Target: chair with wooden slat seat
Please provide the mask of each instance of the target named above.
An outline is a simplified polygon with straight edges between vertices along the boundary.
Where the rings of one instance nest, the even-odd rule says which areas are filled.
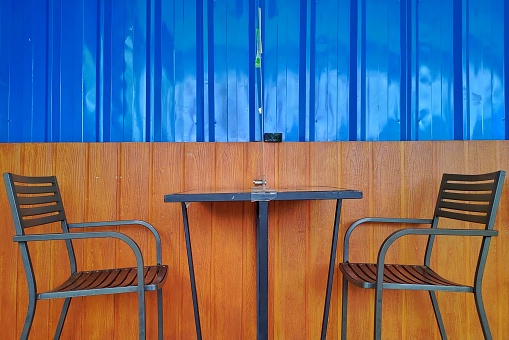
[[[160,236],[154,227],[146,222],[137,220],[77,223],[68,223],[64,209],[56,176],[40,177],[30,177],[4,173],[4,180],[11,209],[15,230],[14,241],[19,244],[23,263],[27,279],[29,295],[27,312],[21,338],[28,339],[36,309],[37,301],[42,299],[65,298],[54,338],[59,340],[72,297],[137,292],[138,300],[139,339],[146,339],[145,291],[157,291],[158,325],[158,338],[163,339],[162,287],[167,277],[168,267],[162,264],[161,243]],[[97,239],[102,238],[118,239],[128,244],[134,255],[136,265],[130,268],[116,268],[104,270],[78,271],[72,240]],[[40,254],[29,252],[28,242],[54,241],[56,240],[65,242],[70,265],[70,274],[67,280],[49,291],[38,292],[31,258]],[[125,226],[136,225],[147,229],[154,237],[156,246],[155,265],[145,266],[145,260],[138,246],[133,239],[123,233],[101,229],[101,227]],[[61,233],[49,233],[25,234],[28,228],[44,225],[58,222],[62,229]],[[98,231],[82,232],[82,228],[92,228]]]
[[[473,293],[483,333],[486,339],[492,338],[482,298],[482,281],[491,238],[499,234],[494,228],[495,218],[501,195],[505,172],[499,171],[493,173],[474,175],[443,174],[437,201],[432,219],[390,218],[365,218],[355,221],[347,230],[344,241],[344,260],[339,265],[343,278],[342,321],[342,339],[346,339],[347,321],[348,286],[351,283],[362,288],[375,289],[374,322],[374,339],[381,339],[382,317],[382,294],[384,289],[405,290],[423,290],[429,293],[442,339],[447,339],[435,291]],[[476,257],[477,265],[473,279],[473,285],[458,283],[446,278],[447,268],[431,268],[431,257],[436,237],[443,236],[475,237],[481,239],[479,252]],[[394,223],[420,225],[419,229],[406,227],[392,232],[383,242],[378,250],[377,263],[354,263],[349,260],[350,237],[358,227],[373,224],[385,225]],[[412,235],[427,236],[427,244],[423,257],[423,265],[386,264],[386,254],[395,240]],[[466,228],[444,228],[449,220],[456,220],[469,223],[459,223]]]

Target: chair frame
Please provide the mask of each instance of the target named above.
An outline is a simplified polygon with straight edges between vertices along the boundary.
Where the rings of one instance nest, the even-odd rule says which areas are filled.
[[[158,338],[163,340],[163,312],[162,287],[166,279],[167,267],[162,264],[161,238],[156,229],[149,223],[139,220],[128,220],[76,223],[68,223],[66,218],[58,184],[55,176],[34,177],[23,176],[9,173],[3,175],[16,232],[13,241],[19,245],[26,276],[29,294],[27,314],[21,335],[21,339],[27,339],[30,332],[38,300],[46,299],[61,298],[65,299],[55,333],[54,339],[60,338],[72,297],[136,292],[138,296],[139,339],[146,339],[146,316],[145,291],[157,290],[158,326]],[[102,287],[86,288],[65,288],[65,283],[54,289],[46,292],[37,292],[37,286],[28,243],[46,241],[64,241],[69,259],[70,269],[70,275],[66,282],[70,282],[74,275],[92,273],[78,271],[72,240],[77,240],[111,238],[121,240],[132,250],[136,261],[136,266],[131,268],[118,268],[96,271],[94,273],[105,275],[110,274],[114,271],[128,272],[135,280],[131,283],[113,284],[109,286],[103,282]],[[141,250],[134,240],[125,234],[116,231],[70,232],[72,230],[81,230],[85,228],[118,227],[127,225],[144,227],[150,231],[154,238],[156,246],[156,266],[144,266],[144,260]],[[60,223],[63,233],[25,234],[25,229],[55,222]],[[41,194],[47,194],[48,200],[45,204],[35,203],[34,197],[20,197],[24,194],[28,195]],[[158,271],[152,282],[146,282],[144,276],[150,269]],[[23,219],[27,216],[36,217],[31,219]],[[52,205],[48,206],[49,201]]]
[[[342,293],[342,339],[346,339],[347,329],[347,318],[348,286],[349,282],[363,288],[375,289],[374,332],[374,339],[381,339],[382,313],[382,293],[384,289],[407,290],[425,290],[429,292],[436,319],[442,339],[447,339],[446,333],[435,291],[464,292],[473,293],[479,318],[485,339],[492,339],[491,333],[482,298],[482,281],[491,238],[498,235],[498,231],[493,230],[496,214],[500,199],[505,174],[504,170],[492,173],[477,175],[444,174],[442,180],[433,219],[399,218],[363,218],[356,221],[347,229],[344,239],[344,261],[338,265],[343,274]],[[434,242],[436,236],[457,236],[478,237],[482,238],[473,286],[464,285],[444,280],[442,284],[434,283],[396,283],[384,276],[390,265],[386,264],[386,254],[392,244],[403,236],[418,235],[428,236],[424,259],[424,265],[418,267],[428,269],[435,274],[429,267],[430,265]],[[358,227],[372,224],[399,224],[428,225],[428,228],[406,228],[397,230],[390,234],[383,242],[378,252],[376,264],[371,264],[371,269],[376,268],[376,279],[356,280],[349,273],[349,269],[352,265],[361,265],[349,262],[349,251],[351,235]],[[456,181],[468,183],[488,181],[493,181],[491,189],[487,189],[488,184],[480,187],[491,191],[485,218],[481,218],[448,212],[443,206],[448,204],[445,192],[450,191],[450,183]],[[438,227],[440,218],[447,218],[476,223],[484,224],[486,229],[443,229]],[[466,198],[469,194],[463,194],[462,198]],[[470,189],[474,191],[479,189]]]

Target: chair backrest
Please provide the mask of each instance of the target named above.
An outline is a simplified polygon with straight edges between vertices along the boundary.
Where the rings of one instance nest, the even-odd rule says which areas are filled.
[[[27,228],[54,223],[59,223],[63,233],[67,233],[68,229],[66,217],[57,180],[55,176],[38,177],[31,177],[18,175],[6,172],[3,176],[15,228],[16,235],[24,235]],[[20,247],[25,269],[33,277],[33,270],[31,265],[29,249],[26,242],[19,242]],[[65,241],[70,262],[71,272],[76,272],[76,261],[72,243],[69,239]]]
[[[446,174],[443,175],[435,212],[435,216],[482,224],[488,229],[493,229],[496,212],[499,202],[505,172],[499,171],[493,173],[478,175],[468,175]]]
[[[495,221],[496,213],[499,203],[505,175],[505,171],[498,171],[496,172],[476,175],[454,174],[444,174],[442,180],[439,191],[434,215],[433,228],[437,228],[440,219],[443,218],[474,223],[484,227],[484,229],[493,230]],[[430,236],[426,251],[425,264],[429,266],[434,240],[434,236]],[[480,255],[481,260],[486,256],[488,250],[490,238],[484,237],[481,244]]]

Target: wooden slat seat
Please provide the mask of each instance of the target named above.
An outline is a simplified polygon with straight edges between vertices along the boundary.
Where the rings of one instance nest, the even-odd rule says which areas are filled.
[[[426,289],[435,290],[447,290],[448,287],[454,287],[454,291],[473,292],[473,287],[450,281],[444,278],[427,266],[419,265],[411,265],[385,264],[384,269],[383,284],[385,289],[395,289],[418,290],[422,290],[424,285]],[[348,277],[347,280],[353,284],[363,288],[373,289],[376,288],[376,275],[377,265],[369,263],[341,263],[339,267],[343,275]],[[401,286],[403,285],[412,285],[410,286]]]
[[[55,295],[51,293],[79,292],[83,292],[83,295],[93,295],[91,291],[98,290],[96,295],[105,294],[110,294],[109,289],[121,290],[135,292],[137,289],[137,268],[132,267],[128,268],[124,268],[77,272],[71,275],[67,280],[57,287],[44,293],[39,294],[40,299],[48,298]],[[166,280],[168,271],[168,266],[162,265],[160,266],[148,266],[144,267],[144,283],[146,291],[152,291],[156,290],[163,285]]]

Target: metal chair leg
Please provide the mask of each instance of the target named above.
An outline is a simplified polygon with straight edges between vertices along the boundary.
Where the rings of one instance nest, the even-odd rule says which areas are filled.
[[[145,301],[145,292],[145,290],[138,291],[138,303],[139,325],[139,340],[145,340],[146,338],[146,322]]]
[[[487,317],[485,310],[481,292],[479,288],[474,291],[474,297],[480,322],[484,336],[485,340],[486,339],[492,340],[492,335],[490,329]]]
[[[375,304],[374,325],[374,339],[376,340],[380,340],[381,338],[382,315],[382,293],[383,289],[378,289],[378,287],[375,291]]]
[[[433,291],[429,291],[429,293],[433,307],[437,323],[440,331],[441,337],[443,340],[447,340],[447,337],[442,317],[440,311],[438,301],[436,297],[436,293]]]
[[[71,299],[70,297],[65,299],[63,304],[61,313],[57,327],[55,331],[54,340],[56,340],[60,339],[61,334],[64,324],[67,314],[71,301],[72,297]]]
[[[342,292],[342,315],[341,338],[342,340],[346,340],[347,330],[347,313],[348,293],[348,281],[344,278],[343,277]]]
[[[28,308],[23,329],[21,335],[20,339],[23,340],[27,340],[30,332],[35,314],[36,307],[37,303],[37,299],[35,298],[35,294],[29,294]]]
[[[163,300],[162,289],[158,289],[157,291],[158,307],[158,338],[159,340],[163,340]]]

